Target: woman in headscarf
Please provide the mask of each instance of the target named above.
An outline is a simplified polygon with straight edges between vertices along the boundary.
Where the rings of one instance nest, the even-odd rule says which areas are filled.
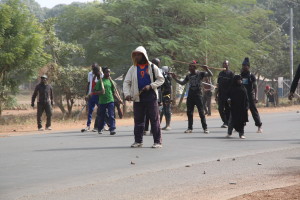
[[[230,116],[228,129],[228,133],[227,137],[231,137],[233,129],[234,129],[238,132],[241,139],[245,139],[244,132],[244,127],[248,121],[248,114],[247,112],[249,108],[249,102],[247,93],[246,89],[243,85],[242,83],[242,79],[240,75],[235,75],[233,79],[232,86],[229,92],[229,97],[228,102],[230,106]]]

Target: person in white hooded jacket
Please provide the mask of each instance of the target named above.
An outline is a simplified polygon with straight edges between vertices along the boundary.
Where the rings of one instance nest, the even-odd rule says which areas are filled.
[[[159,115],[158,100],[158,93],[157,88],[164,83],[164,78],[161,72],[157,66],[149,61],[148,56],[146,50],[143,46],[139,46],[132,52],[131,56],[133,64],[128,71],[124,80],[123,87],[124,96],[127,101],[133,101],[134,117],[134,130],[135,142],[130,146],[134,148],[143,146],[143,134],[145,126],[145,121],[146,111],[150,119],[153,135],[154,143],[152,148],[158,148],[162,147],[162,143],[160,125]]]

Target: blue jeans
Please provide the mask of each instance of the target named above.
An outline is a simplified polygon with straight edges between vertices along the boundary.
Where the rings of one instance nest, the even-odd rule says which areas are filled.
[[[99,99],[98,95],[92,95],[88,101],[88,115],[87,126],[90,126],[92,118],[93,111],[96,105],[97,105],[98,108],[98,103]],[[94,127],[95,128],[99,127],[98,126],[98,115],[95,120]]]
[[[98,124],[98,131],[99,131],[103,130],[105,123],[106,112],[108,115],[108,119],[110,126],[109,130],[112,131],[114,131],[116,129],[115,124],[114,107],[114,102],[110,102],[112,103],[103,104],[99,104],[98,108],[97,115],[99,119]]]

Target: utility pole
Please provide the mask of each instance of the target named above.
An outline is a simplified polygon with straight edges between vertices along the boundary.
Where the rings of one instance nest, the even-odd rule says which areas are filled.
[[[293,9],[291,6],[290,11],[290,84],[292,83],[293,77]]]

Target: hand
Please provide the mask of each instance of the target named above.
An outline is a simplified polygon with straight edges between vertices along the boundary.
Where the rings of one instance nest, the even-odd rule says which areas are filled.
[[[293,93],[289,93],[288,98],[290,100],[292,100],[294,96],[294,94]]]
[[[106,91],[103,90],[99,91],[100,96],[101,95],[106,93],[104,92]]]
[[[168,72],[168,74],[172,76],[172,78],[177,78],[177,75],[176,74],[172,72]]]
[[[119,103],[123,105],[124,105],[124,103],[120,98]]]
[[[144,91],[149,91],[151,89],[151,85],[147,85],[141,90]]]
[[[230,106],[231,103],[231,99],[228,99],[227,102]]]
[[[89,94],[85,97],[85,101],[89,101],[90,95]]]
[[[125,97],[125,100],[130,101],[132,101],[132,97],[129,95]]]
[[[254,102],[257,103],[258,103],[258,99],[259,98],[255,97]]]
[[[34,103],[31,103],[31,107],[34,108]]]

